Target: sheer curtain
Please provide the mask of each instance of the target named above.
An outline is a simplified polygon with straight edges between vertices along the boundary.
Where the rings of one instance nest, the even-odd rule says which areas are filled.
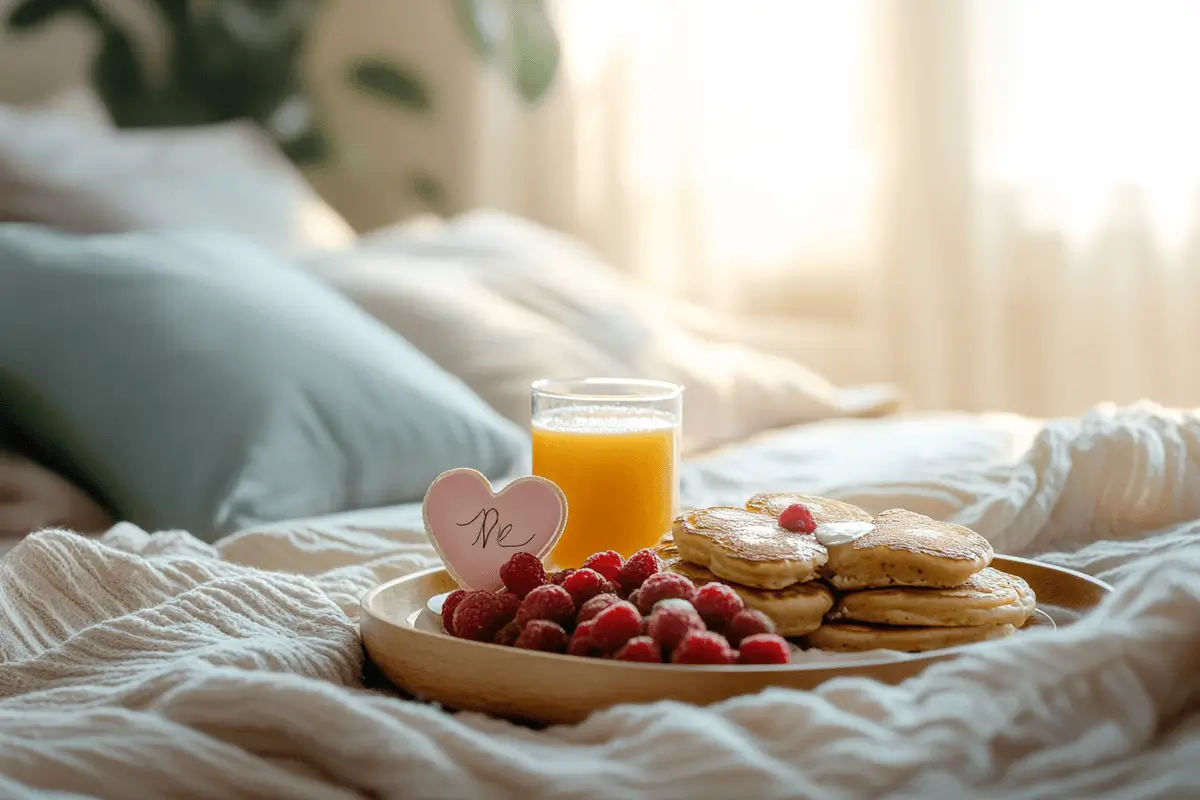
[[[555,8],[566,57],[559,92],[508,145],[507,180],[520,187],[509,206],[584,238],[620,267],[719,312],[757,321],[776,320],[785,339],[791,323],[822,321],[864,343],[854,354],[876,378],[898,381],[921,408],[1004,409],[1033,414],[1075,413],[1103,399],[1126,403],[1146,396],[1170,404],[1200,406],[1200,373],[1191,349],[1200,338],[1200,238],[1200,111],[1194,86],[1200,77],[1200,15],[1190,0],[711,0],[561,0]]]

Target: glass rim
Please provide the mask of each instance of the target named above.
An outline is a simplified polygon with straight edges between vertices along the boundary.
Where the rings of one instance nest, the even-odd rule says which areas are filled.
[[[682,385],[666,381],[651,379],[627,378],[588,377],[590,378],[540,379],[532,382],[531,387],[532,394],[542,397],[561,400],[579,400],[588,401],[601,400],[611,402],[648,402],[672,400],[681,396],[684,390]],[[614,386],[627,387],[642,390],[632,393],[623,393],[619,394],[587,391],[588,386]]]

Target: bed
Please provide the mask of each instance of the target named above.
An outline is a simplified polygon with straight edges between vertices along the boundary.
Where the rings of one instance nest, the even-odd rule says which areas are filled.
[[[400,697],[373,678],[357,635],[357,601],[371,586],[438,563],[421,526],[418,490],[440,459],[461,467],[450,448],[426,453],[394,480],[375,480],[403,450],[370,451],[390,431],[368,412],[369,434],[305,450],[251,437],[276,416],[208,420],[196,438],[173,440],[165,460],[126,459],[133,445],[110,430],[118,422],[160,443],[180,432],[171,416],[154,424],[139,401],[157,396],[172,359],[152,376],[64,368],[62,380],[95,379],[63,400],[79,421],[102,420],[91,451],[118,450],[107,466],[138,494],[140,483],[212,475],[213,500],[144,491],[118,523],[62,475],[42,480],[42,506],[0,542],[0,675],[0,797],[559,797],[1190,796],[1200,792],[1200,670],[1200,471],[1200,415],[1156,406],[1098,407],[1078,419],[1038,420],[1006,414],[902,413],[902,394],[887,386],[843,387],[815,370],[731,343],[727,325],[631,287],[570,243],[496,215],[475,215],[454,224],[404,224],[356,240],[289,179],[273,184],[276,201],[233,204],[239,243],[214,230],[198,240],[161,232],[205,210],[205,225],[221,228],[220,182],[151,172],[149,161],[188,169],[194,148],[243,175],[234,193],[270,183],[279,166],[264,157],[254,133],[239,129],[212,139],[155,139],[151,154],[105,139],[87,139],[98,170],[119,150],[139,191],[115,198],[100,179],[83,188],[57,173],[22,195],[7,215],[84,233],[132,231],[96,275],[135,259],[157,269],[180,253],[209,253],[197,270],[233,258],[241,275],[252,261],[303,293],[320,293],[302,272],[335,288],[379,324],[321,300],[371,342],[335,359],[339,365],[377,347],[403,363],[383,396],[406,391],[413,371],[444,390],[416,415],[419,428],[441,403],[462,406],[444,441],[475,459],[482,448],[518,447],[530,376],[610,370],[669,377],[687,385],[682,505],[739,504],[758,491],[792,490],[848,500],[872,511],[899,506],[973,527],[1003,553],[1038,557],[1097,576],[1117,587],[1111,602],[1074,626],[989,644],[894,688],[848,678],[809,693],[770,691],[703,708],[668,703],[612,708],[576,726],[538,730]],[[34,259],[25,286],[38,288],[51,261],[79,268],[68,235],[35,233],[56,256]],[[54,137],[29,138],[25,122],[0,116],[0,172],[4,169],[5,136],[22,127],[21,147],[85,135],[60,125]],[[275,412],[278,398],[255,383],[249,392],[206,395],[194,413],[247,398]],[[222,434],[258,458],[274,447],[278,457],[230,472]],[[114,384],[125,393],[101,409],[72,404]],[[299,206],[324,221],[297,234],[287,223]],[[524,470],[517,451],[493,463],[496,478]],[[318,402],[301,421],[316,430],[332,415]],[[482,333],[465,324],[483,309],[496,324]],[[247,475],[253,494],[220,495]],[[385,343],[381,324],[412,345]],[[82,145],[74,149],[76,170],[90,158]],[[422,429],[396,442],[428,442]],[[307,461],[328,470],[279,467]],[[240,357],[224,350],[217,367]]]
[[[1044,558],[1100,576],[1118,587],[1112,601],[1086,620],[1059,631],[991,645],[893,688],[861,680],[836,681],[813,693],[768,692],[703,709],[670,704],[614,708],[573,727],[537,731],[476,715],[458,714],[363,687],[363,658],[355,627],[357,596],[376,583],[436,563],[410,505],[263,526],[208,544],[183,532],[154,534],[123,523],[96,540],[53,529],[27,538],[0,563],[0,772],[5,796],[24,797],[48,790],[112,796],[662,797],[929,796],[1188,796],[1196,790],[1200,721],[1194,714],[1200,651],[1199,483],[1194,473],[1200,418],[1145,405],[1132,409],[1099,408],[1081,419],[1043,423],[1006,416],[942,415],[819,423],[784,431],[689,462],[684,483],[689,504],[732,500],[768,484],[824,492],[873,506],[907,504],[976,526],[1002,551]]]

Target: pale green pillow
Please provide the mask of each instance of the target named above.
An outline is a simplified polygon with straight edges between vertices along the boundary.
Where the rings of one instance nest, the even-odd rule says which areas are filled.
[[[0,414],[38,456],[91,490],[119,516],[151,529],[179,527],[208,538],[256,523],[420,500],[430,481],[443,470],[466,466],[496,477],[509,471],[526,456],[527,434],[492,410],[466,386],[337,293],[254,245],[224,233],[166,231],[79,238],[24,225],[0,226]]]

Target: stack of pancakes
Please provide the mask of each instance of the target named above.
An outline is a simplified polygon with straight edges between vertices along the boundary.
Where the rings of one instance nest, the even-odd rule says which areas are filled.
[[[806,645],[828,650],[853,651],[884,649],[915,652],[1009,636],[1031,616],[1037,600],[1023,579],[989,567],[994,554],[988,541],[969,529],[904,510],[888,510],[875,517],[848,503],[805,495],[780,493],[754,495],[744,507],[701,508],[680,516],[656,549],[667,569],[701,584],[716,580],[733,586],[748,606],[771,616],[781,636],[806,638]],[[779,514],[793,503],[806,506],[818,526],[817,534],[793,532],[778,525]],[[840,543],[821,544],[826,533],[854,532]]]

